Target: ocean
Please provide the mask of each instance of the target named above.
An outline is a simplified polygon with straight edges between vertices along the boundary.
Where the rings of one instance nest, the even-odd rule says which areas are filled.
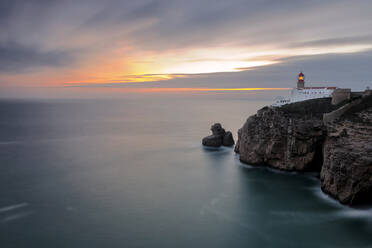
[[[235,140],[237,131],[248,117],[262,107],[272,102],[272,95],[262,92],[206,92],[201,93],[185,92],[181,93],[130,93],[114,99],[0,100],[0,248],[36,248],[153,247],[283,247],[287,248],[314,247],[372,247],[372,210],[353,209],[339,204],[321,192],[318,179],[312,174],[278,172],[272,169],[252,167],[241,163],[232,148],[208,149],[201,145],[201,138],[210,134],[210,126],[216,122],[221,122],[224,128],[233,132]]]

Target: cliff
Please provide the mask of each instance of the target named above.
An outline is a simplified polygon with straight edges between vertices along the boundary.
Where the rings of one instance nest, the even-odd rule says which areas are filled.
[[[327,135],[323,146],[324,152],[324,161],[322,166],[320,175],[322,190],[345,204],[356,205],[372,203],[372,96],[357,99],[356,104],[349,105],[343,115],[334,121],[326,124],[327,130]]]
[[[353,205],[367,202],[372,196],[372,142],[372,96],[364,96],[336,106],[331,104],[331,98],[316,99],[285,105],[279,108],[265,107],[259,110],[256,115],[249,117],[244,125],[238,132],[238,138],[235,150],[239,155],[241,161],[248,164],[260,166],[266,165],[283,170],[308,171],[320,171],[322,190],[344,203]],[[323,114],[329,117],[327,122],[323,122]],[[345,110],[339,111],[342,107]]]
[[[319,170],[322,158],[322,145],[324,141],[326,130],[322,120],[323,113],[332,111],[336,107],[332,107],[330,98],[325,98],[321,99],[315,99],[282,106],[279,108],[265,107],[258,111],[256,115],[249,117],[244,125],[238,132],[238,139],[235,151],[239,153],[241,161],[249,164],[258,165],[267,165],[284,170],[310,171]]]

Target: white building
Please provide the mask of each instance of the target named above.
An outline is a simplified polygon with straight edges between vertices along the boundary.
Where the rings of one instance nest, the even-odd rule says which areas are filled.
[[[336,87],[305,87],[304,76],[305,75],[301,72],[298,76],[297,88],[292,89],[290,97],[284,98],[286,97],[277,97],[275,103],[271,105],[273,106],[281,106],[287,104],[306,100],[318,98],[332,97],[332,94]]]

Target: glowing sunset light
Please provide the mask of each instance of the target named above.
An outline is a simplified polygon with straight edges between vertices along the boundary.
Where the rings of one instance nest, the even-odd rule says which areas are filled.
[[[205,73],[228,72],[235,72],[250,68],[261,66],[269,65],[277,63],[276,61],[199,61],[197,62],[191,62],[181,63],[177,65],[172,66],[164,71],[164,73],[173,74],[177,73],[182,74],[200,74]]]
[[[290,88],[146,88],[145,87],[144,92],[148,91],[149,92],[171,92],[175,91],[176,92],[199,91],[264,91],[283,90],[290,90]]]
[[[148,88],[124,88],[104,87],[98,89],[105,91],[125,92],[150,93],[156,93],[189,92],[226,92],[237,91],[235,92],[242,91],[276,91],[280,90],[283,91],[292,89],[290,88],[154,88],[156,87]]]
[[[338,78],[332,80],[345,83],[355,82],[357,88],[365,88],[365,79],[371,77],[366,67],[372,55],[372,20],[370,15],[371,1],[362,0],[351,3],[345,0],[316,2],[304,1],[294,4],[290,1],[202,1],[153,1],[149,0],[127,1],[97,1],[31,1],[21,0],[17,1],[3,1],[0,9],[4,10],[0,38],[0,77],[0,95],[7,97],[17,87],[16,95],[30,95],[30,87],[33,95],[43,96],[44,88],[72,91],[70,87],[92,88],[101,89],[122,84],[148,83],[150,88],[161,82],[166,88],[177,84],[177,91],[197,91],[209,91],[213,88],[226,91],[232,87],[277,86],[287,87],[291,85],[289,76],[301,70],[311,71],[317,81],[328,80],[329,76],[337,74]],[[211,89],[200,89],[206,85]]]
[[[115,76],[104,78],[94,78],[89,80],[85,80],[67,81],[63,83],[65,86],[78,85],[101,84],[112,83],[141,83],[158,81],[169,80],[176,78],[180,78],[187,77],[187,75],[177,74],[146,74],[142,75],[140,74],[138,75],[131,75]]]
[[[111,62],[107,57],[107,62],[100,66],[95,66],[94,71],[89,80],[84,79],[84,74],[76,80],[65,81],[64,85],[83,84],[127,83],[140,83],[161,81],[184,77],[194,74],[203,74],[227,72],[237,72],[282,63],[282,60],[290,56],[307,56],[337,53],[354,53],[372,49],[372,45],[340,45],[329,47],[303,47],[287,49],[276,49],[268,47],[264,48],[260,47],[230,47],[195,48],[166,51],[156,53],[152,52],[140,52],[132,51],[132,56],[126,60],[122,61],[117,57],[113,58]]]

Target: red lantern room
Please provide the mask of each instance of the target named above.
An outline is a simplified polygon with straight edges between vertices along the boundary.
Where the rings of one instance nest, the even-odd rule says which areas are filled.
[[[305,75],[301,72],[298,76],[297,88],[304,88],[304,83],[305,83],[304,81]]]

